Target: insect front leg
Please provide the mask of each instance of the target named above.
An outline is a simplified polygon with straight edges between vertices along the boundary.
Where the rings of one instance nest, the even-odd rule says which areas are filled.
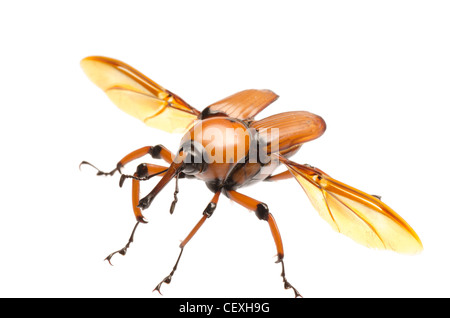
[[[281,236],[274,218],[269,211],[268,206],[264,203],[242,194],[235,191],[227,191],[226,193],[229,198],[237,203],[250,210],[254,211],[257,217],[261,220],[267,221],[269,225],[274,241],[276,246],[278,259],[277,259],[276,263],[281,263],[282,267],[282,271],[281,276],[282,276],[285,289],[293,289],[296,297],[302,297],[300,293],[287,281],[285,274],[285,269],[283,260],[284,256],[283,244],[282,243]]]
[[[139,223],[147,223],[140,210],[137,206],[139,202],[139,198],[140,182],[143,180],[147,180],[156,175],[163,176],[166,170],[167,172],[167,167],[144,163],[144,164],[139,165],[136,171],[132,177],[132,203],[133,211],[135,215],[137,221],[134,227],[131,235],[125,247],[110,254],[105,258],[111,264],[111,258],[117,253],[118,253],[124,256],[126,254],[127,250],[134,239],[134,235],[136,230]]]
[[[156,290],[161,294],[160,289],[163,283],[170,284],[173,276],[176,270],[185,246],[192,238],[204,223],[213,213],[216,207],[221,191],[217,191],[212,199],[205,209],[202,217],[189,234],[181,243],[180,246],[181,251],[173,268],[169,275],[164,278],[155,288],[154,291]]]
[[[100,170],[96,167],[90,163],[86,161],[81,162],[79,166],[80,167],[83,165],[90,165],[98,171],[97,174],[99,176],[103,175],[108,176],[112,176],[117,171],[121,174],[121,169],[128,163],[134,160],[144,156],[147,154],[151,155],[155,159],[162,159],[168,163],[171,164],[173,160],[174,156],[168,149],[161,145],[155,146],[149,146],[143,147],[132,152],[128,154],[119,161],[114,169],[109,172],[105,172]]]

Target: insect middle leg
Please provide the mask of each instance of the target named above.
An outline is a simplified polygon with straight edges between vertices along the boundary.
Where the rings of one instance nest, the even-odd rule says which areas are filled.
[[[229,198],[237,203],[250,210],[254,211],[257,217],[261,220],[267,221],[269,225],[274,241],[276,246],[278,259],[277,259],[276,263],[281,263],[282,267],[282,271],[281,276],[282,276],[285,289],[293,289],[296,297],[302,297],[300,293],[287,281],[285,274],[285,269],[283,260],[284,256],[283,244],[282,243],[281,236],[274,218],[269,211],[268,206],[264,203],[242,194],[235,191],[227,191],[226,193]]]
[[[161,294],[160,289],[163,283],[170,284],[173,276],[176,270],[185,246],[192,238],[204,223],[213,213],[216,207],[221,191],[217,191],[212,199],[205,209],[202,217],[188,235],[181,243],[180,246],[181,251],[173,268],[169,275],[164,278],[155,288],[154,291],[156,290]]]
[[[127,250],[134,239],[134,235],[136,230],[139,223],[147,223],[140,210],[137,206],[139,202],[139,198],[140,182],[143,180],[147,180],[156,175],[161,176],[167,171],[167,167],[144,163],[139,165],[136,171],[132,177],[132,207],[137,221],[134,227],[131,235],[127,244],[123,248],[116,251],[108,255],[105,259],[111,264],[111,258],[117,253],[118,253],[124,256],[126,254]]]

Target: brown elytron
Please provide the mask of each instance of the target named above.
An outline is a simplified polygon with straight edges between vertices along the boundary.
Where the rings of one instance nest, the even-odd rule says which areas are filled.
[[[320,216],[339,232],[368,247],[392,250],[401,253],[415,254],[423,249],[420,239],[411,227],[397,214],[377,197],[362,192],[334,179],[320,170],[309,165],[303,165],[287,160],[305,143],[321,136],[327,127],[321,117],[305,111],[295,111],[278,114],[256,121],[255,116],[279,97],[271,91],[251,89],[236,93],[211,105],[200,112],[176,95],[165,89],[125,63],[110,58],[94,56],[83,59],[81,64],[88,77],[107,94],[119,108],[150,126],[170,132],[184,133],[178,151],[174,154],[161,145],[143,147],[127,155],[117,163],[116,168],[109,172],[98,171],[97,175],[113,175],[117,170],[121,175],[119,186],[128,178],[132,178],[132,206],[137,222],[125,247],[107,256],[108,262],[116,252],[124,256],[132,241],[138,224],[147,223],[141,211],[147,209],[155,197],[171,180],[175,178],[176,187],[170,213],[173,213],[177,200],[178,178],[196,178],[202,180],[214,194],[199,221],[180,245],[181,250],[173,270],[155,288],[159,293],[162,283],[169,284],[176,270],[185,246],[213,213],[218,203],[219,196],[223,193],[230,199],[254,212],[259,219],[267,222],[275,243],[278,259],[282,266],[282,276],[285,288],[293,290],[297,298],[301,295],[287,280],[285,274],[283,243],[276,222],[265,203],[239,193],[237,189],[259,181],[276,181],[294,177],[302,187]],[[140,164],[133,175],[122,174],[121,170],[126,164],[148,154],[155,159],[163,159],[169,167],[146,163]],[[139,194],[140,183],[155,176],[161,176],[160,180],[149,194],[142,198]],[[273,176],[274,169],[283,163],[288,169]],[[83,164],[93,165],[83,160]]]

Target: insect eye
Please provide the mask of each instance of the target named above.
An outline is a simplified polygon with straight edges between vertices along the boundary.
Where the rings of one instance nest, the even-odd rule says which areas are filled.
[[[200,157],[200,161],[195,155],[188,155],[184,161],[183,169],[183,173],[191,175],[199,173],[202,171],[203,163]]]
[[[183,161],[183,171],[185,174],[192,175],[199,173],[206,170],[206,163],[203,159],[203,155],[204,147],[194,142],[190,142],[183,145],[180,149],[180,154],[181,152],[185,153],[185,158]]]

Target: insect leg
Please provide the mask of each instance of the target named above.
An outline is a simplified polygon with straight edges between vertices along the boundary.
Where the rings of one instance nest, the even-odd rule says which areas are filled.
[[[235,191],[227,191],[226,193],[229,198],[242,206],[255,212],[256,216],[260,219],[268,222],[277,250],[278,259],[275,263],[281,263],[282,267],[282,271],[281,276],[282,276],[285,289],[293,289],[296,297],[302,297],[298,291],[287,281],[285,274],[284,261],[283,263],[284,253],[283,246],[281,236],[274,218],[269,211],[268,206],[264,203],[242,194]]]
[[[117,163],[116,168],[108,172],[104,172],[100,170],[96,167],[90,163],[86,161],[82,161],[79,166],[84,165],[89,165],[98,170],[97,175],[106,175],[112,176],[117,171],[121,174],[121,170],[126,164],[147,154],[151,154],[152,158],[158,159],[162,159],[168,163],[172,163],[174,156],[168,149],[161,145],[155,146],[149,146],[143,147],[132,152],[128,154],[124,157]]]
[[[263,180],[266,181],[276,181],[288,179],[293,177],[292,173],[288,170],[285,171],[275,175],[271,175],[265,179]]]
[[[178,201],[178,199],[177,194],[179,193],[179,189],[178,184],[179,175],[178,173],[175,177],[175,184],[174,199],[172,203],[171,204],[170,210],[170,214],[173,214],[176,204]]]
[[[186,245],[196,233],[204,223],[213,213],[217,205],[218,200],[221,192],[219,191],[215,193],[213,198],[204,210],[202,218],[199,221],[184,240],[181,242],[180,247],[181,250],[176,262],[170,274],[163,279],[155,288],[154,291],[156,290],[161,294],[160,289],[163,283],[170,284],[170,283],[179,263],[181,256]]]
[[[139,223],[147,223],[140,210],[137,206],[139,199],[140,180],[147,180],[156,175],[162,176],[168,168],[164,167],[150,164],[143,164],[139,165],[136,172],[133,176],[132,189],[132,201],[133,211],[137,220],[131,235],[127,244],[123,248],[112,253],[108,255],[105,259],[111,264],[111,258],[117,253],[118,253],[124,256],[126,254],[127,250],[134,239],[134,234],[136,230]]]

